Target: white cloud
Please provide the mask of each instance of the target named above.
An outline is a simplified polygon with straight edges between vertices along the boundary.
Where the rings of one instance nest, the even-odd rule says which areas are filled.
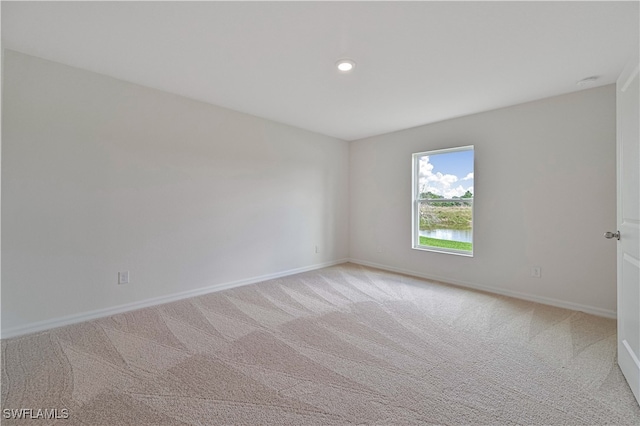
[[[429,163],[429,156],[425,156],[420,158],[419,165],[419,176],[422,177],[427,177],[431,175],[432,175],[432,171],[434,167],[433,164]]]
[[[439,183],[445,189],[450,187],[454,183],[458,181],[457,176],[449,174],[443,174],[437,171],[437,173],[429,175],[427,178],[428,181],[435,182]]]
[[[467,176],[462,179],[463,181],[470,180],[474,179],[474,173],[472,172],[470,173],[468,173]]]
[[[465,194],[467,190],[471,191],[473,194],[473,187],[469,187],[465,188],[460,185],[458,187],[447,190],[442,194],[445,198],[461,197]]]
[[[450,174],[444,174],[440,172],[433,173],[434,166],[429,161],[429,156],[420,157],[419,164],[419,180],[420,192],[430,192],[447,197],[456,195],[459,191],[460,185],[458,188],[452,189],[452,185],[459,181],[457,176]],[[466,190],[463,190],[460,195],[464,194]]]

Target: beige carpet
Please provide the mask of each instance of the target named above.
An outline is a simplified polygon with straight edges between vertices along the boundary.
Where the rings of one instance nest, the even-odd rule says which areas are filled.
[[[56,421],[62,425],[126,425],[317,424],[321,425],[368,424],[490,424],[565,425],[640,424],[640,410],[616,364],[616,322],[568,310],[477,292],[349,264],[329,268],[79,324],[2,342],[2,409],[16,409],[68,409],[68,419]],[[52,420],[5,420],[3,411],[2,424],[54,424]]]

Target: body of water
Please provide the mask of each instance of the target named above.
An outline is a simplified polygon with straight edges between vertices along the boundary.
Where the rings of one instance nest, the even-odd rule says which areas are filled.
[[[418,235],[432,238],[444,240],[464,242],[472,242],[472,230],[465,230],[443,229],[436,229],[432,230],[420,230]]]

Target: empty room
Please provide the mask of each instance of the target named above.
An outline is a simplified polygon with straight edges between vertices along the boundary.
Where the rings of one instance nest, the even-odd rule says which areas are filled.
[[[640,425],[640,182],[639,97],[640,2],[428,2],[182,2],[2,1],[1,241],[1,423],[9,425],[426,425]]]

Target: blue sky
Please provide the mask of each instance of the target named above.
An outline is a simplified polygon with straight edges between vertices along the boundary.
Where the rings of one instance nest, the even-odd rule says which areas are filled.
[[[456,196],[461,196],[468,190],[474,193],[473,154],[472,150],[443,153],[420,157],[419,162],[419,184],[420,192],[431,192],[449,198]]]

